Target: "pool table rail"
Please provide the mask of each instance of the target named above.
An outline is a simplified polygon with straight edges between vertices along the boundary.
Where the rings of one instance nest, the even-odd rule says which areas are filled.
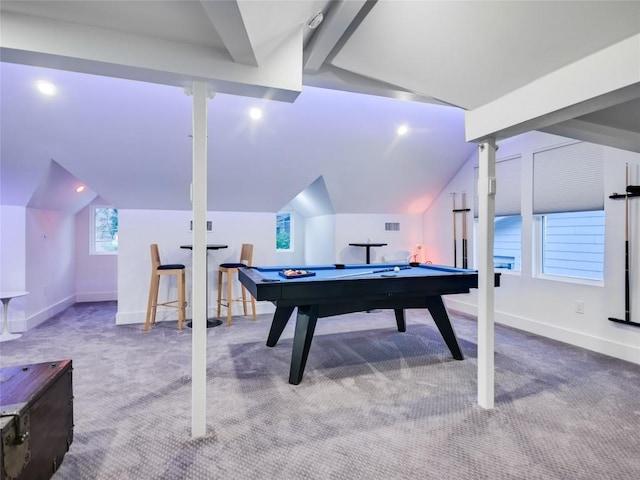
[[[458,273],[418,276],[400,274],[396,276],[348,276],[337,278],[310,277],[313,281],[280,280],[266,279],[255,266],[239,269],[240,281],[258,301],[267,301],[276,302],[281,305],[328,304],[345,302],[345,297],[350,296],[349,302],[361,301],[366,302],[380,300],[389,300],[394,297],[402,298],[465,293],[478,287],[478,272],[462,275]],[[495,273],[495,286],[500,286],[500,273]],[[375,306],[371,308],[395,308]]]

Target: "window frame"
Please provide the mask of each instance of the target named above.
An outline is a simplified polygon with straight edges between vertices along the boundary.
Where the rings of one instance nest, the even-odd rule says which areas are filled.
[[[544,218],[547,214],[533,214],[532,243],[532,277],[537,279],[548,280],[559,282],[601,287],[604,287],[604,269],[602,279],[592,279],[572,276],[548,274],[543,272],[544,229]],[[606,253],[606,244],[603,250],[603,261]],[[606,210],[605,212],[605,223],[606,221]]]
[[[89,255],[118,255],[118,247],[117,243],[114,251],[100,250],[97,249],[98,242],[96,233],[97,225],[96,217],[97,217],[98,210],[104,209],[115,210],[117,218],[118,214],[118,209],[109,205],[92,205],[90,210],[89,229]],[[119,228],[116,228],[114,235],[117,240]]]
[[[294,252],[294,217],[293,212],[287,211],[276,212],[276,252]],[[289,237],[289,248],[278,248],[278,228],[279,222],[278,217],[282,215],[288,215],[289,219],[289,227],[288,231]]]
[[[493,249],[494,271],[504,273],[520,275],[522,271],[522,244],[523,222],[523,216],[519,214],[517,215],[513,215],[495,216],[494,221],[494,242]],[[519,237],[519,257],[514,257],[514,264],[517,268],[510,269],[496,266],[495,259],[500,256],[496,254],[496,224],[502,221],[507,221],[519,217],[520,226]]]

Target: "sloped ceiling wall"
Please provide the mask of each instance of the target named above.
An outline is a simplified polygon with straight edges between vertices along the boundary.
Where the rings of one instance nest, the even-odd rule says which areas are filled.
[[[640,95],[640,2],[607,1],[577,2],[505,2],[275,1],[50,2],[2,1],[3,32],[0,42],[2,56],[1,73],[1,203],[27,205],[51,159],[119,208],[189,209],[191,101],[181,90],[195,79],[203,79],[218,95],[209,102],[209,210],[276,211],[321,175],[336,213],[423,212],[475,148],[465,142],[495,135],[499,138],[538,128],[575,138],[638,150],[640,125],[631,129],[599,124],[612,117],[594,112],[616,106],[614,118],[637,119],[629,110]],[[33,82],[43,76],[59,84],[60,96],[45,101],[33,93]],[[595,54],[603,61],[591,62],[593,75],[571,76],[570,67]],[[257,104],[266,110],[261,123],[250,123],[246,111]],[[320,10],[326,19],[313,31],[306,24]],[[394,134],[398,125],[406,122],[411,130],[402,138]],[[541,82],[562,77],[564,82]],[[331,87],[331,91],[308,86]],[[68,70],[46,70],[45,66]]]
[[[465,142],[463,112],[455,108],[305,86],[295,104],[220,94],[209,100],[209,209],[221,211],[277,211],[321,175],[324,179],[336,213],[420,212],[426,208],[475,147]],[[2,203],[27,204],[51,158],[118,208],[190,209],[189,188],[191,180],[191,97],[176,87],[6,63],[0,64],[2,98],[1,121],[3,173]],[[58,96],[43,99],[34,89],[34,81],[45,78],[58,85]],[[265,112],[259,121],[252,121],[247,113],[257,105]],[[397,127],[405,122],[411,130],[402,138],[396,134]]]
[[[27,206],[31,208],[68,212],[74,214],[81,210],[95,199],[98,196],[82,182],[72,175],[55,161],[51,160],[44,176],[31,197]],[[78,191],[78,187],[82,187],[82,191]]]
[[[331,200],[324,181],[323,176],[319,177],[287,204],[294,210],[304,217],[311,217],[325,215],[330,215],[335,213]]]

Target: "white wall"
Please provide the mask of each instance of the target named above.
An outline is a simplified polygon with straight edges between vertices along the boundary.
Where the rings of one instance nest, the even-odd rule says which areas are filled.
[[[292,216],[292,233],[294,245],[292,251],[276,251],[276,265],[291,266],[304,266],[326,264],[335,262],[334,242],[335,236],[335,215],[321,215],[310,217],[305,217],[287,205],[281,211],[289,211]]]
[[[320,215],[306,218],[291,209],[294,220],[294,231],[295,239],[294,252],[276,252],[276,265],[322,265],[336,263],[364,263],[366,255],[363,247],[350,247],[348,243],[371,241],[378,243],[388,243],[383,247],[375,247],[371,249],[371,262],[381,262],[384,254],[399,250],[407,250],[417,254],[417,245],[423,243],[422,222],[422,215],[394,214],[354,214]],[[388,221],[400,223],[400,231],[385,231],[385,225]]]
[[[335,220],[335,215],[323,215],[307,218],[305,228],[305,265],[323,265],[336,263],[336,257],[334,240],[336,235]]]
[[[496,321],[518,328],[640,364],[640,328],[609,322],[608,317],[624,318],[624,200],[610,200],[607,196],[614,192],[623,193],[625,188],[624,177],[625,163],[629,163],[635,176],[630,183],[639,184],[640,155],[612,148],[605,148],[604,184],[606,224],[604,282],[591,284],[535,277],[533,260],[536,225],[532,217],[532,163],[534,151],[567,142],[566,138],[534,132],[499,142],[498,159],[518,154],[522,154],[521,195],[523,220],[522,243],[522,272],[503,272],[500,288],[496,288]],[[453,233],[451,193],[465,191],[473,198],[474,187],[473,168],[478,163],[475,153],[451,181],[424,216],[425,248],[436,263],[453,264]],[[631,209],[632,283],[632,320],[640,323],[640,199],[631,198],[629,202]],[[449,296],[446,301],[449,306],[473,314],[477,313],[477,291],[465,295]],[[474,239],[469,238],[469,265],[475,265]],[[576,313],[576,301],[584,302],[584,314]],[[469,227],[474,223],[469,219]]]
[[[23,331],[39,324],[67,308],[75,303],[75,222],[74,215],[57,211],[27,208],[25,220],[25,243],[26,259],[25,266],[26,290],[30,293],[26,298],[25,320],[19,330]]]
[[[145,318],[150,274],[149,244],[159,243],[163,263],[181,263],[187,266],[187,299],[191,298],[191,252],[180,248],[181,244],[191,244],[189,224],[192,213],[185,211],[134,210],[119,210],[118,299],[118,309],[116,324],[143,323]],[[415,245],[422,242],[422,215],[388,215],[332,215],[307,218],[302,222],[296,222],[299,227],[304,226],[304,259],[299,264],[323,264],[341,261],[345,263],[364,263],[364,250],[356,247],[348,247],[349,242],[363,241],[369,238],[390,245],[372,250],[372,260],[379,262],[386,251],[405,250],[415,251]],[[228,249],[209,252],[209,314],[212,318],[216,313],[217,285],[217,264],[230,261],[238,261],[241,243],[254,243],[254,266],[286,265],[281,256],[275,249],[275,213],[209,212],[208,218],[213,224],[213,232],[208,234],[208,243],[220,243],[230,245]],[[161,288],[160,298],[171,299],[177,297],[175,284],[164,278]],[[159,309],[158,321],[169,320],[174,321],[177,317],[176,309]],[[257,302],[258,313],[272,313],[275,307],[269,302]],[[399,222],[402,228],[396,232],[384,232],[384,222]],[[233,314],[237,315],[241,312],[239,304]]]
[[[117,255],[90,255],[91,229],[91,221],[92,207],[106,205],[104,201],[98,198],[89,205],[77,213],[75,219],[76,224],[75,233],[75,280],[76,302],[84,302],[117,300]]]
[[[25,224],[26,218],[26,208],[20,206],[0,205],[0,291],[6,292],[27,291],[25,261],[26,263],[25,240],[26,228]],[[27,297],[19,297],[9,301],[8,315],[10,332],[25,331]]]
[[[0,291],[24,291],[26,288],[25,265],[25,260],[26,208],[18,206],[0,205]]]
[[[423,236],[423,220],[422,215],[398,214],[375,214],[371,215],[353,214],[336,214],[335,218],[336,224],[335,246],[336,252],[336,262],[348,264],[359,263],[365,263],[366,255],[365,247],[351,247],[348,243],[358,243],[370,241],[376,243],[387,243],[387,246],[371,248],[371,263],[380,263],[385,253],[389,253],[399,250],[407,250],[413,253],[417,252],[416,245],[424,243]],[[386,222],[400,222],[400,231],[385,231]],[[423,260],[427,260],[426,255],[423,255]]]
[[[191,302],[191,250],[180,249],[180,245],[193,243],[190,229],[191,211],[136,210],[120,210],[119,214],[118,295],[118,308],[116,324],[143,323],[145,319],[150,275],[150,258],[149,247],[151,243],[159,243],[162,263],[183,263],[187,268],[187,302]],[[250,243],[254,245],[253,265],[276,265],[275,242],[275,213],[209,212],[208,219],[213,223],[213,230],[208,234],[207,243],[228,244],[229,249],[209,251],[208,258],[209,316],[215,316],[217,295],[217,265],[224,262],[239,262],[241,243]],[[160,300],[177,298],[175,287],[167,278],[161,281]],[[178,319],[176,310],[159,308],[157,321]],[[267,302],[258,302],[257,309],[260,314],[274,311],[272,304]],[[233,314],[240,314],[242,306],[238,305]],[[236,290],[240,286],[236,279]]]

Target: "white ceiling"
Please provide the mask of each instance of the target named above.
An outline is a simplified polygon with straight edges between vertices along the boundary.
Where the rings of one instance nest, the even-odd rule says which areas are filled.
[[[640,66],[640,2],[589,1],[585,2],[393,1],[21,1],[4,1],[0,5],[2,20],[0,79],[1,115],[0,199],[3,204],[46,204],[49,190],[52,204],[77,205],[77,201],[55,201],[63,192],[46,188],[59,165],[79,181],[118,208],[190,209],[189,188],[191,177],[191,97],[182,92],[194,79],[205,80],[217,96],[209,101],[209,209],[225,211],[277,211],[321,176],[335,213],[414,213],[424,211],[476,148],[465,138],[465,111],[478,110],[567,69],[599,51],[636,38]],[[539,123],[542,130],[640,152],[640,70],[634,84],[633,70],[622,95],[581,102],[580,117]],[[58,96],[45,99],[34,90],[34,81],[47,78],[58,86]],[[260,105],[265,113],[259,123],[249,120],[248,109]],[[307,22],[321,10],[325,19],[315,31],[307,28]],[[402,122],[411,126],[408,134],[399,138],[394,131]]]

